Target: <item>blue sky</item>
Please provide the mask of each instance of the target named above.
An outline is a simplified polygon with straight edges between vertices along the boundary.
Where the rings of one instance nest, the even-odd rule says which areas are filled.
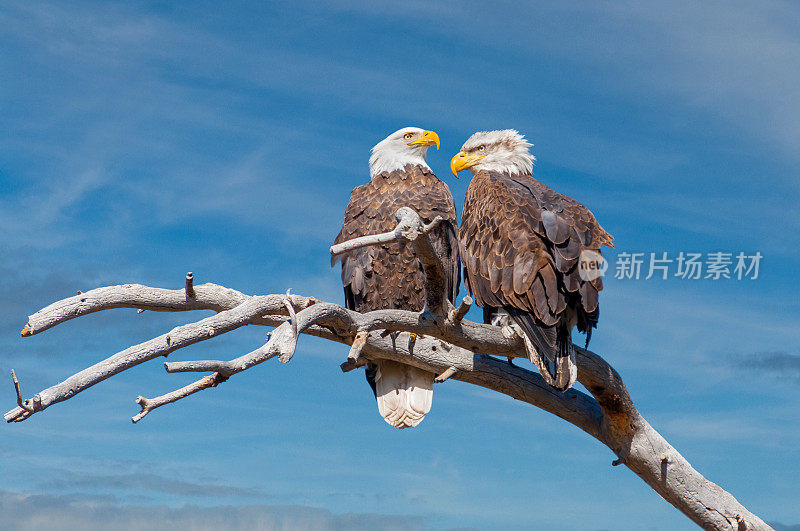
[[[366,180],[369,147],[406,124],[437,130],[443,144],[428,160],[461,205],[469,179],[448,176],[448,161],[472,131],[516,127],[534,143],[537,178],[587,204],[616,240],[618,252],[743,252],[764,254],[758,280],[608,280],[601,297],[602,319],[591,345],[620,371],[642,413],[694,466],[768,521],[800,527],[797,445],[800,441],[800,352],[796,347],[800,158],[800,7],[782,2],[539,3],[431,2],[348,2],[325,6],[303,1],[288,3],[4,3],[0,16],[0,375],[14,367],[29,395],[129,345],[161,333],[196,316],[115,311],[79,319],[24,341],[18,335],[28,315],[55,300],[102,285],[132,282],[178,288],[189,270],[199,282],[214,282],[251,293],[293,292],[338,302],[341,296],[338,271],[330,269],[328,251],[352,188]],[[191,381],[191,375],[166,375],[157,361],[115,377],[23,423],[4,426],[0,446],[0,504],[5,525],[12,527],[58,522],[75,527],[138,528],[145,522],[196,528],[219,526],[288,528],[691,529],[687,520],[624,467],[610,467],[614,454],[570,424],[506,397],[454,381],[436,387],[433,411],[417,429],[397,431],[384,424],[361,374],[338,371],[347,348],[304,337],[291,364],[269,363],[131,424],[136,395],[159,395]],[[262,344],[265,330],[250,327],[177,352],[174,359],[233,358]],[[5,410],[15,403],[10,378],[0,391]]]

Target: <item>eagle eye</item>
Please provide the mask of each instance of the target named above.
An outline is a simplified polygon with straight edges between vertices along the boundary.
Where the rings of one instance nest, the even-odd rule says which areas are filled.
[[[413,133],[409,132],[404,134],[404,139],[409,140],[413,138]]]
[[[486,147],[485,145],[480,145],[477,149],[477,151],[481,152],[485,151]]]

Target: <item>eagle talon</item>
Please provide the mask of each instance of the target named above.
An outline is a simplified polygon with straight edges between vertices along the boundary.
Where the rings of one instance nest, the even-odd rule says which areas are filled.
[[[501,327],[501,332],[504,338],[508,339],[512,339],[520,335],[515,328],[511,325],[506,325]]]
[[[413,353],[417,338],[417,334],[413,332],[409,334],[408,345],[408,349],[411,354],[413,354]]]

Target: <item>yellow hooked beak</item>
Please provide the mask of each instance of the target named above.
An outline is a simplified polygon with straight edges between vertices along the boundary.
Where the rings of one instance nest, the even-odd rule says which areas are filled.
[[[480,160],[485,157],[485,155],[469,154],[463,151],[461,151],[452,158],[450,165],[452,173],[457,177],[458,172],[469,168],[475,165]]]
[[[408,145],[423,145],[430,146],[435,145],[438,151],[440,145],[440,141],[439,137],[437,133],[433,131],[429,131],[425,130],[419,138],[408,143]]]

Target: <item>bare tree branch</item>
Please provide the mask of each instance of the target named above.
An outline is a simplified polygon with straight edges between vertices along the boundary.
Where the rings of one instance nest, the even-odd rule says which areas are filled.
[[[167,333],[145,342],[126,349],[70,377],[64,381],[40,392],[32,400],[32,411],[20,406],[4,415],[8,422],[26,419],[32,412],[41,411],[53,404],[63,401],[88,388],[122,371],[159,356],[165,356],[175,350],[226,332],[233,330],[258,319],[261,315],[281,309],[284,298],[280,296],[258,296],[245,298],[240,304],[229,310],[223,310],[215,315],[190,324],[179,326]],[[62,309],[68,305],[52,305],[32,316],[26,327],[34,333],[74,317]],[[113,296],[113,291],[108,288],[100,288],[102,297],[92,297],[90,292],[80,295],[84,305],[91,301],[98,305],[109,304],[119,307],[122,297]],[[85,307],[84,313],[91,313],[101,308]],[[130,286],[121,286],[123,293],[127,294],[132,291]],[[39,329],[30,323],[41,322],[45,323]],[[191,305],[193,300],[188,302],[184,296],[184,304]],[[144,290],[146,295],[152,294],[151,290]],[[52,308],[55,317],[47,308]]]
[[[188,274],[185,287],[176,291],[131,284],[100,288],[59,301],[31,315],[21,334],[26,338],[78,316],[113,308],[159,311],[213,310],[217,313],[120,352],[23,401],[15,375],[13,379],[18,393],[18,406],[4,415],[8,422],[18,422],[117,373],[154,358],[249,324],[277,327],[264,346],[231,361],[206,360],[164,363],[168,372],[209,372],[213,373],[181,388],[156,398],[137,398],[141,411],[131,419],[137,422],[152,410],[228,380],[233,375],[274,357],[288,362],[294,353],[299,335],[306,333],[352,346],[343,370],[351,370],[367,360],[392,359],[438,374],[437,381],[458,380],[500,392],[543,409],[575,425],[610,448],[618,456],[612,464],[624,464],[662,496],[699,525],[708,529],[772,529],[728,493],[695,470],[637,411],[619,374],[598,355],[576,346],[578,380],[593,396],[571,389],[561,394],[547,385],[539,374],[487,355],[528,357],[520,337],[506,338],[498,327],[470,322],[463,319],[472,301],[467,296],[455,310],[446,301],[443,268],[427,236],[437,220],[426,226],[412,209],[399,209],[397,229],[390,233],[362,238],[331,248],[334,254],[364,246],[399,240],[412,243],[426,273],[426,308],[421,314],[400,310],[382,310],[360,314],[334,304],[296,295],[249,296],[211,283],[194,287]]]
[[[280,346],[280,334],[272,334],[268,342],[261,347],[245,355],[230,361],[206,360],[167,363],[163,364],[168,373],[188,372],[212,372],[214,373],[170,393],[151,399],[139,396],[136,401],[142,408],[140,413],[131,418],[135,424],[154,409],[163,405],[174,402],[197,392],[211,387],[215,387],[237,373],[243,371],[279,355],[287,346]],[[297,341],[289,339],[292,350]],[[279,328],[284,328],[289,324],[284,322]],[[294,336],[295,332],[290,325],[291,335]]]
[[[403,237],[413,240],[417,236],[409,237],[415,232],[420,232],[426,234],[430,232],[444,220],[439,215],[429,224],[420,226],[421,220],[415,212],[407,207],[403,207],[397,211],[398,225],[394,230],[379,234],[373,235],[369,235],[357,238],[331,246],[330,250],[331,256],[337,256],[364,247],[377,245],[394,241],[401,241]]]
[[[163,405],[168,404],[210,387],[215,387],[227,378],[216,372],[190,384],[174,391],[151,399],[139,396],[136,401],[141,407],[141,411],[131,418],[132,422],[136,423],[146,416],[149,412]]]

